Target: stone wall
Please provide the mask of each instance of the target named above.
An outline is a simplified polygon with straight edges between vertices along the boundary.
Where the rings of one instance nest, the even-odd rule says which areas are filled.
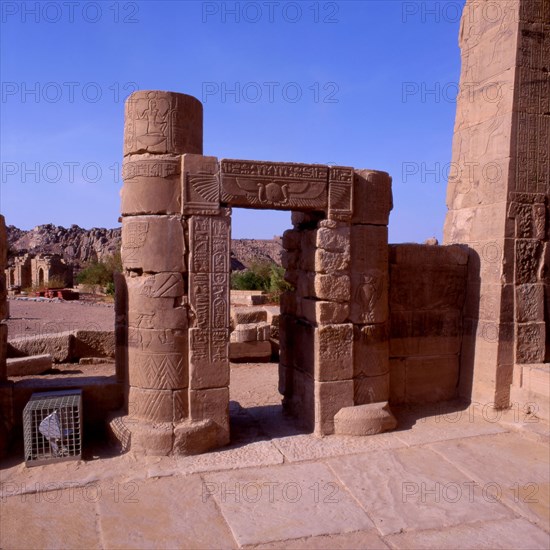
[[[398,244],[389,246],[390,278],[389,302],[390,306],[390,334],[389,347],[391,379],[390,403],[420,403],[441,401],[456,398],[459,375],[462,334],[462,313],[466,291],[468,251],[464,246],[437,246],[413,244]]]

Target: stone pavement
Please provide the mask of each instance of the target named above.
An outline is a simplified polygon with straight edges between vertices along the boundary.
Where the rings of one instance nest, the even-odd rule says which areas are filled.
[[[478,404],[466,409],[458,403],[395,410],[400,424],[396,431],[363,438],[332,436],[321,439],[300,432],[282,413],[276,388],[277,365],[234,365],[231,376],[232,446],[204,455],[178,458],[139,457],[129,454],[119,456],[106,449],[92,449],[86,460],[27,468],[17,459],[3,462],[0,472],[0,548],[495,548],[550,548],[549,486],[550,480],[548,426],[525,415],[519,405],[505,415]]]

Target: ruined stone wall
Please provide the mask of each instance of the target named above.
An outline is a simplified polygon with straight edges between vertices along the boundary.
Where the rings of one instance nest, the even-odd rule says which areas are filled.
[[[435,246],[415,244],[398,244],[389,246],[390,276],[390,334],[389,347],[391,379],[390,403],[420,403],[442,401],[454,398],[457,394],[460,364],[460,352],[462,339],[463,309],[466,292],[468,252],[464,246]]]

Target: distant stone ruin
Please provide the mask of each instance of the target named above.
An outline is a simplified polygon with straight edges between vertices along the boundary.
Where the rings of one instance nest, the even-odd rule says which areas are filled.
[[[55,282],[65,287],[70,287],[73,283],[73,272],[72,268],[66,264],[60,255],[56,254],[38,254],[36,255],[27,253],[13,258],[5,271],[8,290],[17,291],[28,288],[45,288]]]

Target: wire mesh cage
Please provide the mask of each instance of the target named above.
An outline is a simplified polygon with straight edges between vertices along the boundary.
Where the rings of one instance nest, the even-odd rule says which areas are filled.
[[[64,391],[57,391],[34,393],[25,407],[23,413],[24,440],[25,460],[27,466],[31,466],[55,462],[80,459],[82,452],[82,390],[66,390]]]

